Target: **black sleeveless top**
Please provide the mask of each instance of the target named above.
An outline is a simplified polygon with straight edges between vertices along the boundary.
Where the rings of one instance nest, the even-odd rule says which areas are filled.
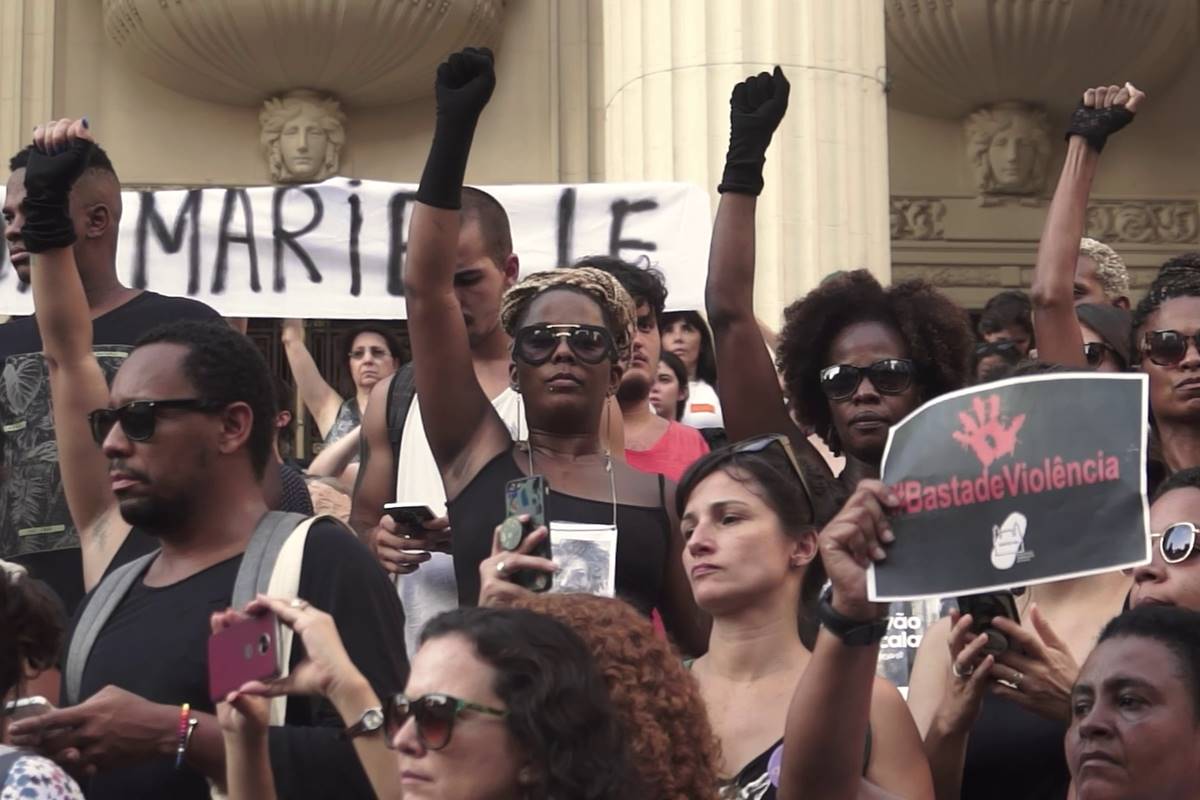
[[[1007,800],[1065,800],[1071,780],[1063,752],[1067,725],[1063,722],[1054,722],[1028,711],[1012,701],[985,693],[980,715],[970,732],[961,786],[961,797],[965,800]]]
[[[452,551],[460,606],[477,606],[480,587],[479,564],[490,556],[495,529],[505,518],[505,487],[509,481],[527,477],[518,465],[510,448],[492,459],[447,507],[452,531]],[[645,615],[660,606],[671,531],[670,520],[665,508],[664,478],[659,474],[660,506],[650,507],[617,504],[616,594]],[[553,491],[551,486],[551,520],[598,524],[612,524],[613,510],[611,500],[598,501],[576,497]]]

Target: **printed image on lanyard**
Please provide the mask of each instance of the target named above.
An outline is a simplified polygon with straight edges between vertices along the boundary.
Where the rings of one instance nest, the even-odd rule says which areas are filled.
[[[576,592],[611,597],[615,596],[617,532],[615,524],[591,524],[554,520],[550,525],[552,558],[558,566],[551,591],[567,593]]]

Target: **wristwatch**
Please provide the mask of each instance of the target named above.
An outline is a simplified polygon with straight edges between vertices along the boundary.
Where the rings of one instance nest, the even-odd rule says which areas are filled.
[[[382,729],[384,724],[384,716],[381,707],[377,706],[365,709],[358,721],[344,730],[344,737],[350,739],[374,733]]]
[[[867,646],[874,645],[881,641],[888,631],[889,621],[886,617],[881,619],[867,621],[855,620],[841,614],[832,607],[832,586],[828,586],[821,595],[817,610],[818,619],[822,626],[840,639],[844,644],[852,646]]]

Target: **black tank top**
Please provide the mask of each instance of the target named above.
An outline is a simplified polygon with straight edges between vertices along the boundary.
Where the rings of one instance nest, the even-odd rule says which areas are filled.
[[[509,481],[525,477],[510,449],[494,457],[454,500],[447,503],[452,532],[452,551],[460,606],[477,606],[480,587],[479,564],[490,556],[495,527],[505,518],[505,487]],[[663,477],[659,474],[660,506],[650,507],[617,504],[616,593],[646,616],[660,604],[671,528],[666,510]],[[553,492],[551,503],[552,520],[611,525],[613,512],[611,501],[596,501]]]
[[[985,694],[980,715],[971,730],[965,760],[961,790],[962,800],[1065,800],[1071,780],[1063,752],[1067,725],[1062,722],[1053,722],[1031,712],[1009,700]]]

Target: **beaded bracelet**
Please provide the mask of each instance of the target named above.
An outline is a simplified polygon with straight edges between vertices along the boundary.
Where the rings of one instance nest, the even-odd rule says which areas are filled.
[[[175,764],[175,769],[180,769],[183,764],[184,758],[194,730],[200,720],[190,716],[190,704],[184,702],[180,708],[180,714],[177,737],[177,746]]]

